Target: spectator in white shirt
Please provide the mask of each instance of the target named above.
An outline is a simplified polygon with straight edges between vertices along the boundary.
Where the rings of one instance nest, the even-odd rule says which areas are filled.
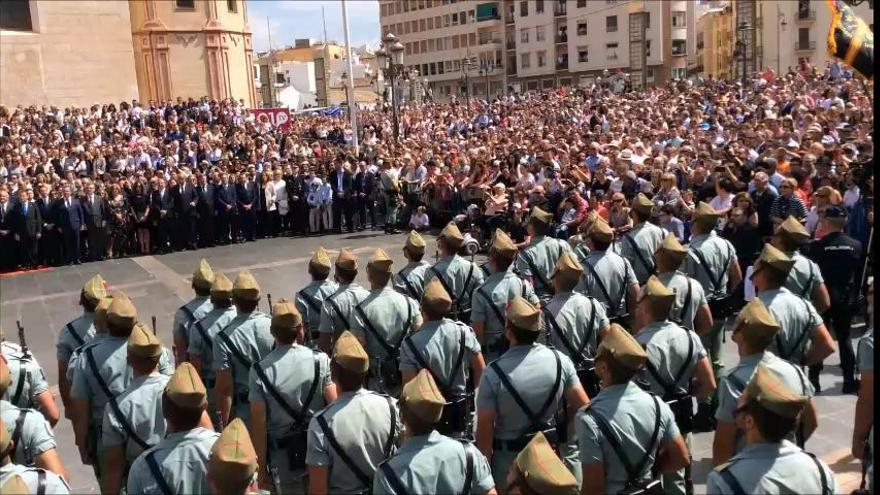
[[[429,226],[429,218],[426,212],[425,206],[419,206],[414,214],[410,217],[410,227],[415,230],[419,232],[426,230]]]

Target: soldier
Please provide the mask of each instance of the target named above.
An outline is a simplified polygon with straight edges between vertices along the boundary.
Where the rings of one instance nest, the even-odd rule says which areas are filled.
[[[510,342],[510,349],[491,364],[480,380],[477,401],[477,420],[476,445],[489,458],[496,486],[503,486],[510,467],[517,455],[540,430],[553,436],[551,440],[557,446],[566,465],[575,477],[579,479],[578,450],[570,424],[577,410],[589,402],[570,359],[562,353],[548,348],[536,342],[540,332],[540,310],[520,297],[514,297],[507,310],[505,336]]]
[[[771,241],[774,246],[792,259],[794,264],[783,286],[796,295],[811,301],[819,314],[825,313],[830,308],[830,296],[820,269],[817,263],[803,255],[800,250],[806,248],[812,238],[803,225],[792,216],[790,216],[780,224]]]
[[[634,337],[646,350],[645,371],[640,375],[648,385],[648,390],[662,399],[673,413],[679,431],[684,437],[690,451],[692,447],[691,440],[694,398],[708,398],[715,391],[716,385],[710,362],[697,334],[667,320],[676,299],[676,292],[664,286],[656,276],[651,276],[642,290],[641,297],[636,309],[637,332]],[[666,493],[693,494],[693,484],[689,465],[686,469],[664,474],[663,486]]]
[[[866,301],[868,305],[868,314],[867,329],[858,343],[857,353],[858,369],[861,375],[859,390],[855,413],[851,448],[853,456],[863,461],[863,484],[862,489],[864,489],[864,479],[868,480],[870,493],[874,493],[873,464],[874,449],[873,442],[874,434],[873,430],[875,413],[874,406],[873,372],[874,358],[874,324],[873,301],[873,279],[868,286],[866,297]]]
[[[211,423],[206,411],[207,401],[207,392],[196,369],[189,363],[181,363],[165,386],[162,396],[162,413],[167,423],[168,434],[157,445],[142,453],[132,465],[126,487],[129,494],[144,493],[160,493],[164,495],[199,493],[208,493],[209,488],[207,479],[208,461],[211,450],[219,435],[211,429]]]
[[[14,463],[12,453],[16,448],[15,442],[4,421],[0,418],[0,493],[11,495],[22,493],[65,495],[69,494],[69,488],[63,476],[51,471],[36,467],[30,467]]]
[[[322,304],[321,309],[318,346],[321,351],[329,354],[332,349],[334,339],[344,331],[351,329],[354,316],[354,307],[369,296],[369,292],[354,281],[358,272],[357,258],[349,249],[342,248],[335,261],[335,280],[339,285],[335,292],[325,298]]]
[[[835,345],[821,317],[809,301],[792,293],[783,286],[795,262],[771,244],[765,244],[751,277],[759,299],[766,305],[780,326],[780,330],[768,349],[781,358],[798,365],[809,365],[819,363],[835,351]]]
[[[485,367],[480,345],[471,329],[462,323],[446,318],[452,304],[452,299],[437,279],[432,279],[426,286],[421,303],[422,325],[418,331],[407,336],[401,349],[400,366],[403,383],[408,383],[422,368],[430,371],[441,392],[449,401],[437,431],[449,436],[464,437],[471,434],[468,424],[472,407],[472,383],[478,383]]]
[[[531,282],[538,297],[543,305],[552,297],[552,284],[546,277],[553,269],[562,253],[571,249],[566,241],[553,238],[548,236],[553,219],[553,215],[536,206],[530,215],[527,226],[527,232],[531,240],[519,253],[514,264],[514,271],[520,276]]]
[[[430,266],[429,262],[422,260],[425,253],[426,244],[422,236],[414,230],[410,232],[403,250],[404,255],[409,262],[404,268],[394,275],[393,280],[394,289],[403,294],[408,296],[417,301],[421,299],[422,294],[425,281],[426,273]]]
[[[538,432],[521,452],[517,456],[515,462],[511,464],[511,468],[506,480],[506,493],[513,495],[539,494],[556,495],[576,495],[580,492],[577,480],[560,459],[542,432]]]
[[[654,263],[653,255],[662,242],[666,234],[664,230],[648,221],[651,217],[654,203],[642,193],[638,193],[632,201],[629,215],[634,223],[632,229],[619,235],[614,244],[614,251],[628,260],[636,260],[631,262],[639,285],[644,285],[650,275],[656,275],[656,267]]]
[[[303,319],[292,302],[282,299],[273,305],[271,332],[275,339],[275,348],[260,361],[254,364],[249,375],[249,396],[251,415],[250,429],[259,462],[262,467],[259,473],[259,486],[270,487],[272,479],[270,469],[276,471],[283,493],[306,493],[308,486],[305,461],[308,424],[314,413],[335,400],[337,395],[335,385],[331,382],[329,358],[326,354],[301,345],[304,331]]]
[[[339,397],[311,419],[308,431],[308,448],[306,456],[309,478],[309,493],[360,493],[373,486],[373,477],[379,464],[393,454],[396,446],[400,441],[401,429],[396,399],[369,391],[363,388],[369,368],[369,356],[355,336],[345,330],[335,342],[330,368],[332,380],[337,386]]]
[[[439,253],[439,259],[428,270],[425,275],[425,283],[437,277],[443,287],[452,299],[452,305],[450,311],[450,318],[469,324],[471,316],[471,300],[474,290],[484,283],[484,273],[473,262],[466,260],[457,254],[464,240],[463,235],[455,224],[450,222],[441,232],[437,239],[437,246]]]
[[[551,277],[554,288],[554,296],[543,309],[545,332],[542,336],[548,345],[560,351],[571,359],[581,384],[589,397],[595,396],[599,391],[598,379],[594,369],[595,350],[600,339],[608,329],[609,322],[602,304],[596,299],[573,291],[583,274],[583,268],[572,253],[565,252],[560,258]]]
[[[600,218],[596,210],[591,210],[587,215],[585,219],[579,228],[579,233],[569,238],[568,240],[575,258],[581,263],[591,251],[587,243],[588,233],[597,220]]]
[[[93,317],[93,324],[95,331],[94,336],[87,342],[81,346],[76,348],[71,355],[66,376],[68,381],[72,382],[75,370],[80,366],[80,358],[84,350],[88,348],[96,345],[108,336],[107,321],[107,313],[113,300],[114,295],[109,295],[100,301],[94,310]],[[76,420],[67,411],[64,413],[69,416],[72,421]]]
[[[602,303],[610,322],[626,322],[634,311],[639,289],[638,283],[635,277],[633,269],[628,260],[609,249],[614,237],[614,232],[606,221],[599,219],[588,232],[587,242],[591,252],[580,262],[585,270],[583,276],[574,290],[594,297]]]
[[[487,460],[471,443],[455,441],[438,433],[434,427],[440,420],[446,402],[429,371],[423,369],[403,387],[400,402],[401,419],[409,435],[394,456],[380,464],[372,486],[374,495],[384,494],[451,493],[494,494],[494,483]]]
[[[210,291],[216,275],[206,260],[202,259],[198,267],[193,274],[191,286],[196,296],[178,309],[174,316],[172,332],[174,341],[174,349],[176,360],[179,364],[188,360],[187,353],[191,336],[189,331],[192,324],[202,318],[211,310]]]
[[[232,299],[237,311],[236,316],[216,334],[212,345],[213,353],[212,367],[215,374],[215,396],[221,424],[227,424],[232,417],[242,418],[247,423],[250,410],[248,405],[249,389],[249,371],[253,363],[259,361],[269,353],[273,344],[270,328],[271,322],[270,317],[257,310],[260,299],[260,287],[251,273],[245,270],[239,273],[233,286]]]
[[[676,298],[675,302],[670,310],[669,319],[687,329],[693,331],[699,335],[705,334],[711,330],[713,325],[713,319],[703,287],[698,281],[678,270],[687,255],[689,250],[680,244],[677,238],[671,233],[665,237],[663,242],[654,253],[654,258],[657,269],[657,277],[663,285],[675,292]]]
[[[773,315],[759,298],[755,298],[742,309],[733,325],[732,332],[732,339],[737,345],[741,363],[731,369],[729,373],[719,380],[717,392],[718,406],[715,415],[717,423],[713,445],[713,465],[718,466],[727,461],[743,447],[742,430],[735,424],[737,400],[752,377],[759,363],[766,366],[793,391],[799,395],[813,397],[813,390],[800,367],[779,358],[768,349],[781,327]],[[806,441],[817,427],[817,414],[814,402],[810,400],[801,414],[797,436]],[[795,435],[789,434],[787,439],[795,441]]]
[[[419,305],[416,301],[393,290],[389,284],[392,274],[392,261],[383,250],[377,249],[371,257],[367,265],[367,274],[371,287],[370,295],[356,306],[351,331],[361,342],[371,357],[370,375],[367,388],[396,397],[399,393],[401,382],[399,373],[400,349],[405,337],[422,326],[422,320]]]
[[[671,473],[689,465],[689,452],[684,440],[680,434],[671,410],[661,399],[646,392],[633,382],[647,360],[647,354],[633,337],[619,325],[611,324],[597,351],[596,370],[602,385],[602,390],[577,417],[576,425],[583,480],[583,493],[619,493],[625,490],[643,490],[647,493],[657,493],[650,488],[660,482],[652,477],[652,473]]]
[[[331,267],[331,261],[328,253],[323,247],[319,247],[309,261],[308,272],[313,281],[296,293],[295,300],[296,307],[303,318],[305,345],[314,346],[318,338],[322,305],[325,300],[338,289],[338,285],[335,281],[327,280]]]
[[[54,428],[60,417],[54,397],[49,389],[43,370],[32,353],[24,350],[21,346],[5,340],[5,336],[2,328],[0,328],[0,353],[9,366],[11,378],[11,385],[2,398],[15,406],[27,409],[38,409]]]
[[[508,349],[508,342],[504,336],[505,318],[504,314],[508,302],[515,296],[521,296],[536,306],[539,302],[531,285],[520,278],[510,269],[518,251],[516,246],[507,234],[501,229],[497,229],[489,253],[489,262],[491,274],[486,279],[484,283],[473,292],[471,303],[472,310],[471,319],[473,328],[486,360],[491,361],[503,354]]]
[[[736,421],[745,431],[746,447],[728,462],[718,466],[708,475],[707,492],[717,494],[767,493],[838,493],[834,474],[824,462],[785,439],[796,427],[800,415],[809,403],[810,398],[796,393],[763,364],[759,364],[747,387],[737,401],[736,412]]]
[[[71,384],[67,376],[67,371],[71,356],[76,348],[81,346],[91,339],[94,335],[93,319],[95,307],[106,295],[106,283],[99,273],[85,283],[81,291],[79,303],[83,308],[83,314],[75,319],[67,323],[64,328],[60,331],[56,347],[57,364],[58,368],[59,391],[65,411],[65,416],[72,419],[69,414],[70,408],[70,388]]]
[[[235,419],[225,428],[212,447],[208,463],[207,478],[211,489],[210,493],[218,495],[243,495],[256,491],[255,479],[258,469],[258,458],[248,431],[241,419]]]
[[[161,342],[145,326],[138,324],[132,331],[127,343],[127,360],[132,372],[132,378],[127,389],[106,407],[103,416],[101,441],[106,460],[103,493],[117,494],[126,485],[127,469],[143,451],[158,443],[165,437],[166,429],[165,419],[161,417],[161,396],[169,377],[158,372],[158,365],[162,350]]]

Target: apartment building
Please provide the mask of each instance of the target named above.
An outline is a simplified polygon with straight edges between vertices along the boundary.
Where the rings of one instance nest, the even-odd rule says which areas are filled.
[[[736,39],[735,20],[735,15],[730,2],[716,2],[704,11],[697,19],[696,38],[696,49],[697,65],[695,71],[700,75],[723,79],[729,79],[733,77],[734,69],[733,53]]]

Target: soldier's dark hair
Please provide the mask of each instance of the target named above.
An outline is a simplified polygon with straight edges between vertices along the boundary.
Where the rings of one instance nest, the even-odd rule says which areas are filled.
[[[787,253],[796,250],[803,244],[793,239],[781,231],[779,231],[775,236],[773,244],[779,249]]]
[[[602,239],[599,239],[594,236],[589,236],[595,250],[600,251],[604,251],[608,249],[611,244],[611,241],[606,241]]]
[[[494,263],[500,273],[501,272],[506,271],[513,262],[515,258],[512,258],[498,254],[495,250],[491,250],[489,255],[492,262]]]
[[[108,319],[107,322],[107,328],[108,332],[111,336],[118,337],[128,337],[133,329],[134,325],[130,326],[122,326],[115,323]]]
[[[795,429],[798,419],[785,417],[775,413],[762,406],[757,400],[750,399],[744,407],[744,412],[752,416],[756,424],[758,431],[765,440],[770,443],[776,443],[780,442]]]
[[[340,280],[342,282],[346,284],[353,282],[356,277],[358,273],[358,270],[349,270],[341,268],[337,266],[336,269],[336,275]]]
[[[784,272],[774,269],[773,269],[768,266],[764,266],[761,271],[762,274],[764,274],[767,284],[775,288],[782,287],[785,283],[788,277],[789,272]]]
[[[596,361],[601,360],[607,365],[612,383],[609,385],[624,384],[632,380],[637,375],[638,371],[627,367],[618,362],[607,350],[602,349],[596,357]]]
[[[346,392],[357,391],[363,387],[366,377],[366,373],[354,372],[342,367],[336,362],[331,360],[331,365],[330,367],[332,380],[337,384],[341,392]]]
[[[285,327],[280,327],[270,326],[270,332],[281,345],[290,345],[296,341],[303,330],[303,326],[301,325],[295,328]]]
[[[631,209],[630,212],[631,216],[638,222],[646,222],[651,218],[651,214],[642,212],[635,209]]]
[[[330,273],[329,269],[323,269],[319,270],[315,269],[309,264],[308,272],[311,276],[313,280],[320,280],[322,281],[327,279]]]
[[[194,291],[197,296],[204,296],[202,297],[210,296],[210,288],[207,288],[196,286],[193,282],[192,287]]]
[[[367,269],[371,284],[380,287],[385,287],[388,283],[392,277],[392,273],[377,270]]]
[[[246,313],[253,312],[257,307],[260,301],[256,300],[249,300],[238,298],[233,295],[232,300],[239,312],[244,312]]]
[[[434,308],[431,308],[430,305],[422,304],[421,307],[422,311],[427,317],[427,319],[433,321],[442,319],[447,315],[448,311],[440,312],[434,310]]]
[[[529,223],[537,236],[541,236],[546,234],[550,230],[550,226],[548,225],[536,222],[531,222]]]
[[[404,248],[408,259],[414,262],[418,262],[421,261],[424,256],[424,251],[418,252],[408,249]]]
[[[169,399],[167,392],[163,392],[162,398],[163,414],[168,421],[173,426],[175,431],[184,431],[194,429],[199,425],[205,406],[198,408],[189,408],[181,407]]]
[[[408,408],[405,401],[400,401],[400,406],[402,421],[406,424],[407,430],[411,435],[416,436],[427,435],[434,429],[435,423],[429,422],[420,417]]]
[[[85,291],[81,291],[80,296],[80,305],[88,312],[94,312],[98,302],[93,302],[86,297]]]
[[[518,345],[531,345],[535,343],[537,339],[541,332],[536,332],[519,328],[508,323],[508,327],[516,339]]]
[[[214,308],[229,308],[232,304],[232,299],[229,297],[214,297],[212,294],[210,300]]]

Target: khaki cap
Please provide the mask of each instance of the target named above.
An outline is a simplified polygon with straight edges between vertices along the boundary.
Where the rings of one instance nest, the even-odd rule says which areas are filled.
[[[777,333],[780,329],[780,325],[773,315],[766,306],[759,298],[755,297],[745,305],[738,315],[734,327],[737,331],[742,332],[744,341],[754,346],[766,346]]]
[[[212,296],[218,298],[231,298],[233,293],[233,283],[224,273],[218,272],[215,277],[210,290]]]
[[[96,274],[85,283],[82,290],[87,300],[88,300],[94,304],[98,303],[100,300],[107,296],[106,287],[106,283],[100,274]]]
[[[757,401],[760,405],[774,413],[795,420],[809,401],[809,397],[798,395],[783,382],[764,364],[758,364],[755,372],[743,393],[750,399]]]
[[[518,251],[518,249],[508,234],[501,229],[496,229],[494,237],[492,242],[491,249],[493,252],[502,257],[511,259],[515,257]]]
[[[239,271],[233,286],[233,296],[239,299],[251,301],[258,301],[260,298],[260,286],[252,274],[247,270]]]
[[[135,306],[126,294],[119,292],[114,297],[107,311],[107,316],[108,322],[122,328],[130,328],[134,326],[137,321],[137,312]]]
[[[633,370],[637,370],[642,367],[647,358],[646,352],[630,333],[617,323],[613,323],[609,325],[609,330],[603,338],[597,350],[598,356],[604,348],[608,352],[615,361],[628,368]]]
[[[434,277],[425,286],[421,301],[422,306],[426,307],[435,313],[446,314],[451,307],[452,303],[451,297],[438,279]]]
[[[370,270],[381,273],[392,273],[392,269],[393,261],[383,249],[379,248],[374,251],[369,260],[367,266]]]
[[[761,267],[767,267],[782,273],[788,273],[794,265],[794,260],[788,257],[785,253],[768,243],[766,243],[763,248],[759,257],[759,262]]]
[[[224,491],[222,487],[238,488],[246,484],[252,479],[258,468],[257,455],[247,428],[241,418],[236,418],[227,425],[212,447],[209,459],[208,472],[214,484]]]
[[[426,243],[423,238],[419,233],[414,230],[411,230],[406,242],[404,248],[410,252],[416,254],[424,253],[426,247]]]
[[[205,259],[201,259],[198,267],[193,273],[193,277],[192,282],[194,286],[206,290],[211,288],[215,278],[214,272],[212,268]]]
[[[703,202],[699,202],[696,206],[693,214],[693,218],[695,222],[700,224],[703,228],[712,228],[717,224],[717,220],[720,214],[707,203]]]
[[[98,333],[104,333],[107,331],[108,313],[109,308],[114,298],[111,294],[106,297],[102,298],[95,308],[95,311],[93,317],[93,323]]]
[[[808,242],[810,239],[810,235],[802,224],[794,217],[790,215],[780,224],[777,234],[783,236],[797,244],[802,244]]]
[[[642,290],[642,301],[646,302],[651,308],[653,313],[658,314],[668,314],[676,297],[674,291],[668,288],[655,276],[651,275]]]
[[[127,348],[129,356],[148,358],[156,357],[162,354],[161,344],[157,337],[143,324],[139,323],[134,326],[128,340]]]
[[[606,221],[600,218],[591,227],[588,232],[588,236],[600,241],[611,242],[614,237],[614,231]]]
[[[638,193],[632,201],[631,206],[632,209],[641,213],[649,215],[651,214],[654,206],[653,202],[649,199],[642,193]]]
[[[672,233],[670,233],[664,238],[663,242],[659,245],[655,254],[662,254],[671,259],[676,260],[680,264],[687,255],[688,249],[682,245]]]
[[[427,369],[421,369],[417,375],[403,386],[400,398],[402,404],[411,412],[421,419],[431,424],[436,423],[440,419],[446,400],[440,392],[432,375]]]
[[[319,275],[325,275],[329,273],[332,263],[329,254],[324,247],[319,247],[315,252],[309,262],[309,266],[313,272]]]
[[[520,296],[515,296],[507,306],[506,315],[507,322],[515,328],[526,331],[537,332],[540,330],[540,310]]]
[[[369,357],[360,342],[350,331],[346,330],[339,337],[334,345],[332,358],[338,365],[347,370],[358,373],[364,373],[368,371],[369,367]]]
[[[558,277],[565,285],[575,285],[580,279],[583,274],[583,267],[575,257],[568,251],[564,251],[557,262],[551,277],[554,278]]]
[[[0,357],[0,396],[4,395],[5,393],[11,385],[12,377],[7,363],[5,358]]]
[[[572,495],[578,492],[577,481],[565,465],[559,458],[553,450],[543,433],[538,431],[522,451],[517,456],[515,460],[516,466],[524,481],[533,492],[545,495]]]
[[[528,221],[531,223],[535,223],[546,226],[550,226],[553,220],[553,216],[552,213],[547,212],[539,207],[535,207],[532,211]]]
[[[298,327],[302,324],[302,317],[295,304],[286,298],[282,298],[273,304],[272,308],[271,325],[273,328],[292,329]]]
[[[444,239],[453,249],[457,250],[464,241],[463,235],[457,226],[454,222],[449,222],[440,233],[438,237]]]
[[[27,484],[19,474],[14,474],[7,479],[0,488],[0,493],[7,495],[30,495],[31,493]]]
[[[184,362],[178,366],[166,385],[165,392],[169,400],[180,407],[190,409],[197,409],[202,407],[207,404],[207,392],[198,372],[194,366],[188,362]]]
[[[335,263],[335,266],[340,269],[350,271],[354,271],[358,269],[357,260],[357,256],[351,251],[345,248],[342,248],[337,256]]]

